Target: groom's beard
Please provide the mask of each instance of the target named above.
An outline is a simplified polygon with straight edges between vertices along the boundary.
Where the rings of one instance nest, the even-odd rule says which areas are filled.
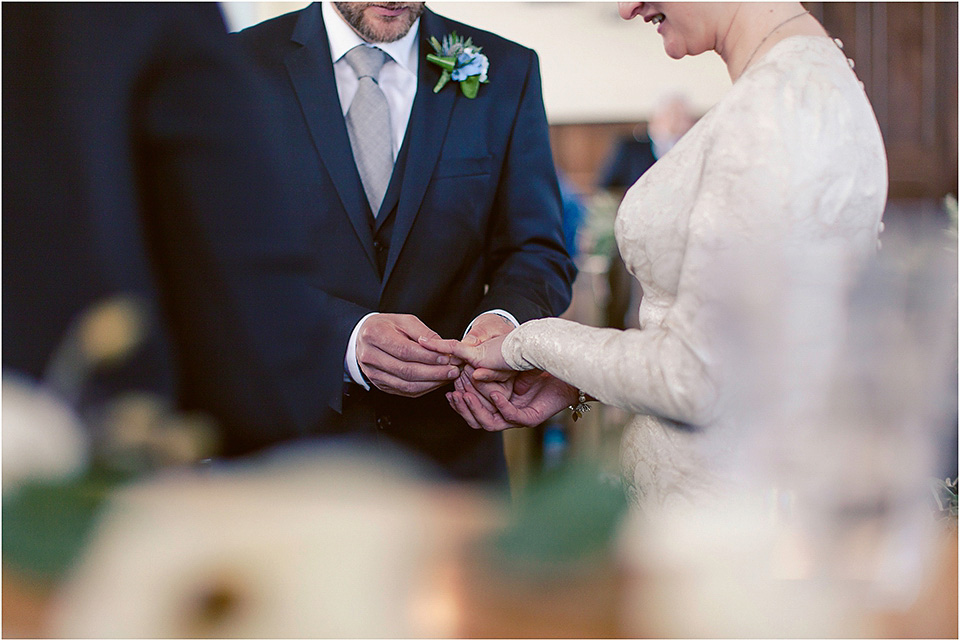
[[[424,8],[424,2],[333,2],[335,8],[345,20],[364,40],[374,43],[389,43],[403,38],[423,12]],[[398,15],[383,15],[377,11],[377,8],[398,12]]]

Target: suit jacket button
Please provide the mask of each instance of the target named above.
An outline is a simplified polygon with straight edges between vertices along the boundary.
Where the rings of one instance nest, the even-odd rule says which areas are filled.
[[[382,243],[379,241],[374,241],[373,245],[374,249],[378,252],[383,251],[384,247]]]
[[[377,418],[377,424],[380,429],[388,429],[391,425],[391,419],[387,416],[381,416]]]

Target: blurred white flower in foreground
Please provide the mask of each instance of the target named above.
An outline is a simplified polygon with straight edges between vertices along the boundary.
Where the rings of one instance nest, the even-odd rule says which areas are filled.
[[[63,479],[78,475],[86,468],[89,457],[89,440],[76,413],[60,399],[27,379],[5,373],[2,380],[2,481],[4,494],[13,491],[25,481]]]
[[[430,579],[431,560],[448,541],[438,539],[438,530],[444,530],[444,539],[452,536],[448,528],[438,528],[429,485],[386,460],[324,452],[318,455],[168,474],[118,493],[77,570],[58,595],[53,628],[54,636],[152,638],[195,637],[291,638],[296,637],[367,638],[449,636],[450,630],[424,630],[420,613]]]

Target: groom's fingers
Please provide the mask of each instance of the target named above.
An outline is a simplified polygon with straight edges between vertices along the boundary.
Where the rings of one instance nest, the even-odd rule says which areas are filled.
[[[451,365],[436,365],[413,362],[398,359],[383,350],[371,345],[364,345],[362,349],[358,345],[357,356],[361,371],[378,389],[388,393],[409,397],[418,397],[448,383],[459,376],[460,372],[458,367]]]
[[[483,408],[479,402],[479,398],[474,394],[455,391],[446,394],[446,398],[451,406],[464,420],[471,429],[482,429],[486,431],[501,431],[515,426],[506,421],[500,416]]]
[[[479,396],[473,393],[463,394],[464,401],[471,412],[475,421],[486,431],[501,431],[509,428],[513,426],[497,413],[496,410],[491,411],[485,408],[481,401]]]
[[[466,377],[461,376],[457,381],[464,381],[465,390],[469,393],[476,396],[483,409],[492,414],[496,414],[496,408],[472,382]]]
[[[470,330],[464,338],[463,341],[466,345],[475,346],[492,338],[506,334],[512,331],[515,327],[512,323],[499,314],[487,312],[481,315],[475,319]]]
[[[491,396],[498,413],[507,421],[517,426],[530,427],[537,425],[543,422],[534,408],[518,408],[512,404],[501,394],[495,392]]]
[[[466,405],[463,399],[463,394],[460,392],[449,392],[446,396],[450,404],[457,413],[462,417],[469,427],[473,429],[483,429],[481,425],[477,422],[472,413]]]
[[[449,380],[436,380],[412,381],[401,378],[390,372],[371,367],[363,369],[364,374],[379,390],[396,395],[414,398],[421,396],[449,383]]]
[[[473,379],[480,382],[503,382],[507,381],[511,378],[517,376],[517,371],[513,370],[496,370],[485,368],[477,368],[472,375]]]
[[[423,347],[417,340],[420,336],[440,337],[414,316],[401,314],[378,314],[365,321],[359,332],[357,350],[358,360],[363,360],[365,351],[372,347],[380,350],[401,361],[429,364],[450,364],[454,359],[447,355]]]
[[[361,347],[368,346],[375,348],[389,355],[395,359],[406,362],[413,362],[434,365],[447,365],[453,360],[451,356],[446,354],[441,354],[425,348],[418,343],[407,338],[406,336],[390,335],[369,337],[358,345],[358,358]]]
[[[550,377],[548,373],[538,370],[528,370],[519,374],[514,381],[514,394],[521,396],[525,394],[541,379],[545,377]]]
[[[455,381],[456,395],[461,405],[465,405],[470,414],[471,422],[476,422],[483,429],[489,431],[499,431],[512,427],[499,415],[495,406],[481,394],[466,374],[461,376]]]
[[[399,359],[384,351],[372,349],[365,352],[360,361],[362,368],[383,372],[402,380],[411,382],[452,381],[460,375],[460,369],[454,365],[428,364]]]

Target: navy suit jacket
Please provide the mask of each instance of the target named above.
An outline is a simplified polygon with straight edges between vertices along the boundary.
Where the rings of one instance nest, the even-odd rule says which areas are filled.
[[[605,189],[625,190],[632,186],[657,160],[653,153],[652,142],[648,139],[638,140],[631,136],[625,136],[618,141],[606,165],[599,175],[598,186]]]
[[[413,314],[445,338],[460,338],[471,320],[482,312],[501,307],[522,321],[562,313],[569,303],[575,269],[564,248],[561,221],[561,199],[550,148],[537,57],[533,51],[490,33],[424,11],[419,28],[420,63],[417,89],[398,170],[386,197],[392,203],[373,221],[355,165],[338,96],[329,46],[319,3],[241,31],[236,38],[271,82],[269,101],[273,117],[283,123],[284,173],[292,189],[311,205],[302,215],[310,230],[309,241],[322,265],[316,287],[330,297],[324,339],[331,348],[322,393],[328,408],[321,431],[378,431],[440,463],[450,473],[461,478],[488,478],[504,474],[501,435],[471,430],[445,401],[446,387],[416,400],[370,391],[348,399],[343,392],[343,361],[352,329],[370,311]],[[453,81],[436,94],[432,92],[441,70],[426,61],[430,35],[439,39],[453,31],[472,40],[490,60],[489,81],[474,100],[465,98]],[[393,228],[384,239],[379,226],[386,219]]]
[[[252,72],[228,37],[216,4],[142,3],[7,3],[3,4],[3,369],[40,379],[76,316],[99,302],[118,295],[137,297],[155,317],[154,331],[121,370],[101,370],[86,386],[82,401],[87,408],[130,390],[150,391],[212,415],[224,429],[226,452],[238,453],[315,431],[326,405],[319,399],[329,361],[335,358],[320,320],[329,302],[315,286],[317,258],[295,213],[301,210],[282,189],[272,139]]]

